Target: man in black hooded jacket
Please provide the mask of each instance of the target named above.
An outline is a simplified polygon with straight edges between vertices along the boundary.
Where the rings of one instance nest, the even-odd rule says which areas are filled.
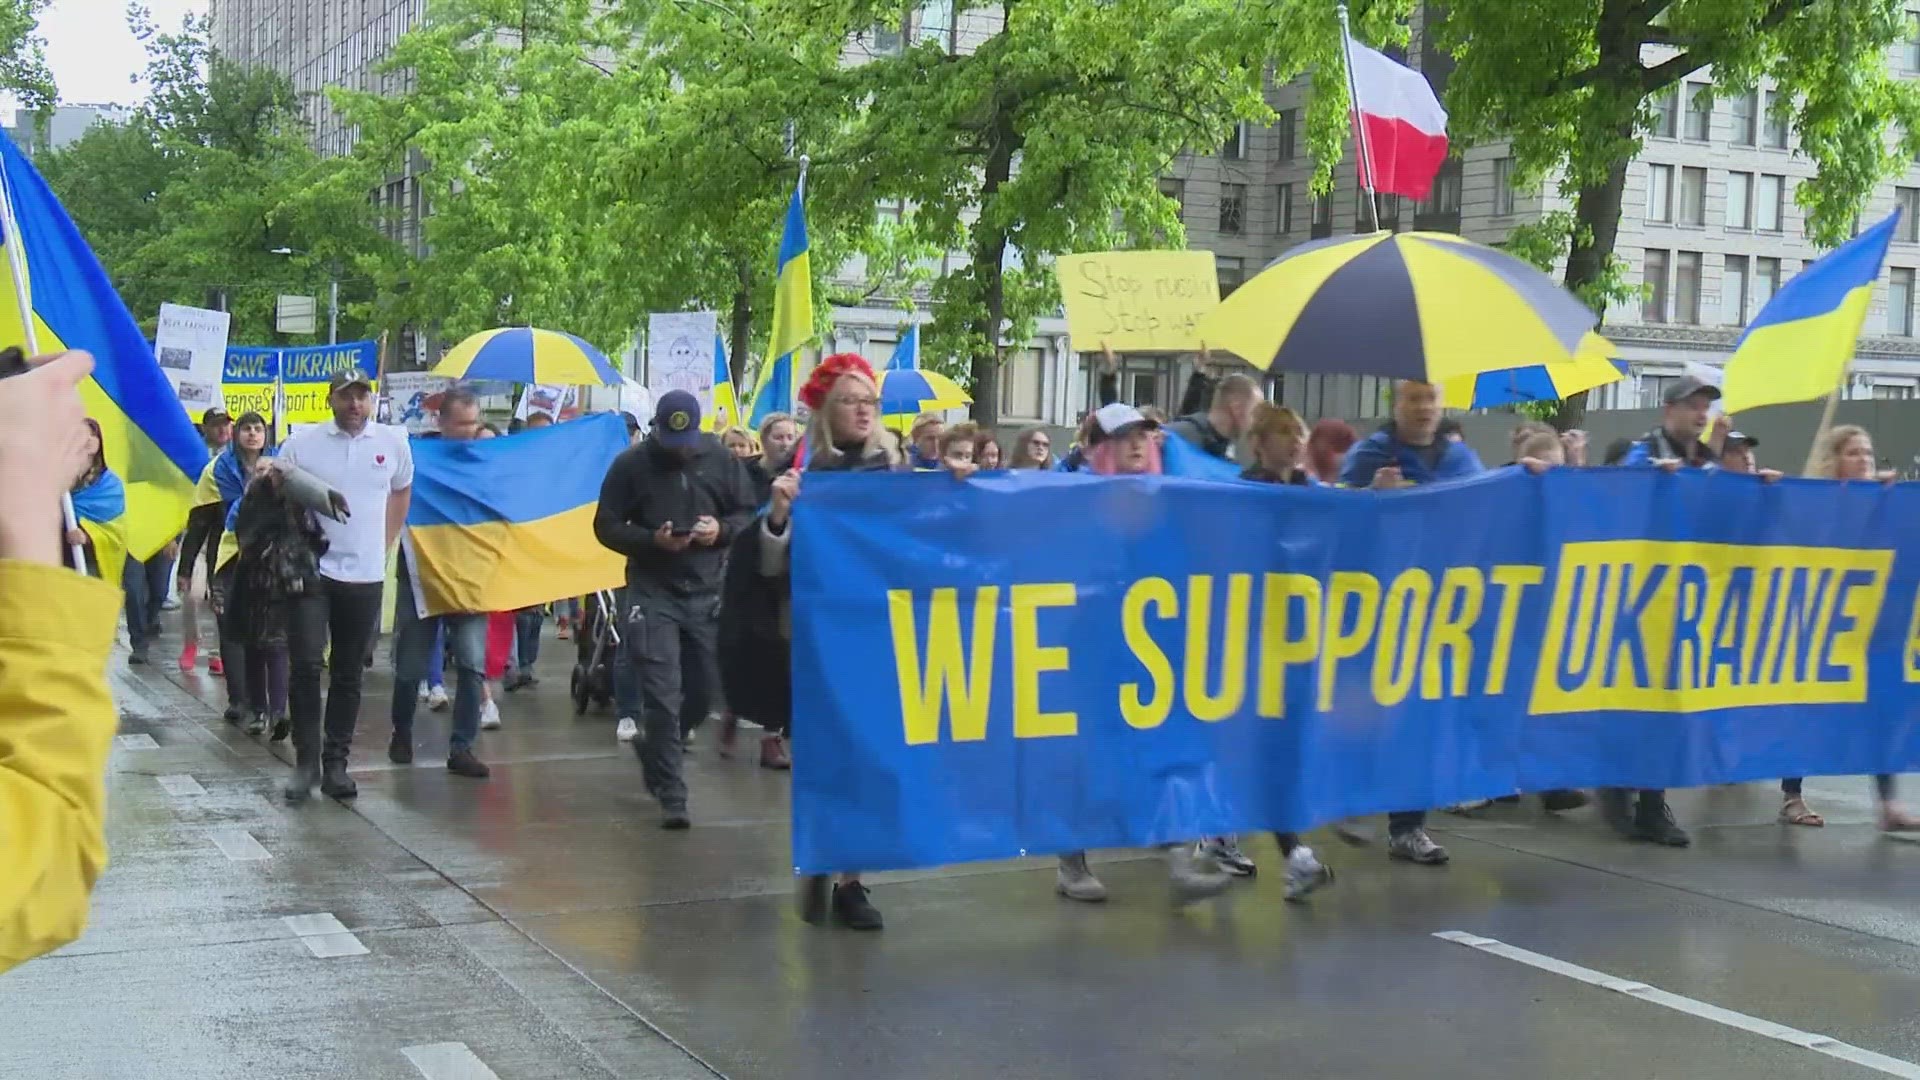
[[[717,653],[719,594],[727,546],[751,520],[757,503],[750,475],[718,438],[700,431],[700,405],[691,393],[672,390],[660,397],[650,434],[616,458],[603,483],[594,526],[600,544],[627,557],[626,587],[620,603],[623,621],[622,663],[631,664],[634,678],[615,682],[629,689],[618,704],[622,716],[640,715],[644,732],[635,743],[647,788],[662,805],[662,828],[688,829],[687,793],[681,770],[684,736],[705,717],[718,688]]]

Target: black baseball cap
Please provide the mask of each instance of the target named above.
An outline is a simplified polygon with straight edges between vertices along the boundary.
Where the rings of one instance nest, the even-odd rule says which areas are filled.
[[[701,406],[697,398],[686,390],[671,390],[661,396],[657,404],[651,434],[661,445],[671,449],[684,449],[696,446],[700,443]]]
[[[219,406],[208,409],[204,412],[200,422],[202,426],[225,422],[231,422],[232,418],[229,413]]]
[[[1726,437],[1726,445],[1733,446],[1737,445],[1754,448],[1759,445],[1758,439],[1752,436],[1737,430],[1730,430]]]

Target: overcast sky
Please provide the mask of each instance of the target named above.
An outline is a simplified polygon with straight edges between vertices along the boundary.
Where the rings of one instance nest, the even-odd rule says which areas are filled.
[[[123,0],[54,0],[40,16],[40,32],[46,43],[47,57],[62,103],[133,103],[144,97],[144,88],[129,81],[145,69],[145,52],[126,26]],[[209,0],[142,0],[162,27],[175,29],[187,13],[205,14]]]

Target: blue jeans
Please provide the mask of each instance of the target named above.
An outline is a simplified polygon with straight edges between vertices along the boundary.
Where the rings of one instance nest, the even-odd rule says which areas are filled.
[[[128,557],[123,577],[123,587],[130,649],[144,650],[152,638],[151,630],[170,591],[172,583],[173,559],[163,552],[143,563]]]
[[[515,616],[517,652],[517,668],[524,675],[532,675],[539,653],[541,632],[545,615],[539,606],[519,610]]]
[[[456,679],[449,750],[471,749],[479,730],[485,665],[487,615],[481,614],[456,614],[424,618],[418,615],[403,567],[398,581],[394,651],[396,672],[390,716],[396,738],[411,740],[421,681],[426,677],[433,657],[441,654],[441,636],[452,643]]]
[[[436,621],[433,638],[428,657],[425,676],[427,685],[431,688],[443,688],[445,684],[444,672],[445,664],[446,636],[444,623]]]

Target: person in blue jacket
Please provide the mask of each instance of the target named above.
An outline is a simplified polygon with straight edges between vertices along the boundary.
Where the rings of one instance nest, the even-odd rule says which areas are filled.
[[[1439,386],[1405,379],[1395,384],[1392,421],[1350,449],[1340,478],[1343,486],[1389,488],[1413,484],[1425,484],[1466,478],[1485,471],[1484,465],[1466,442],[1453,439],[1441,433],[1442,401]]]

